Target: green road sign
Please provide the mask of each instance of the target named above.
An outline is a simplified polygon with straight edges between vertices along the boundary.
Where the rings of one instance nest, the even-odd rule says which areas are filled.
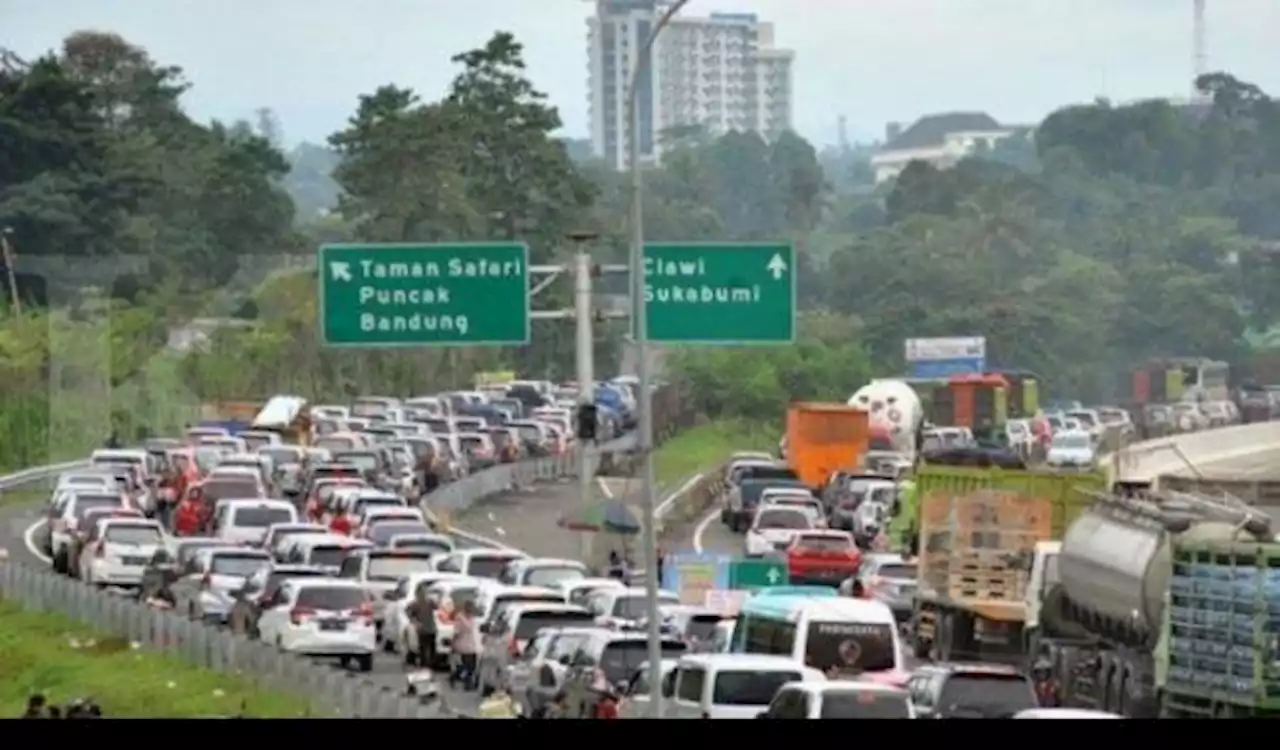
[[[518,243],[454,244],[352,244],[321,246],[318,257],[320,331],[324,345],[347,347],[462,346],[526,344],[530,339],[528,248]]]
[[[646,318],[649,340],[659,343],[714,344],[764,344],[793,342],[795,335],[795,256],[793,246],[788,243],[753,244],[747,243],[660,243],[646,245],[644,249]]]
[[[789,575],[786,562],[781,560],[761,559],[734,559],[729,564],[729,588],[734,589],[754,589],[785,585],[789,583]]]

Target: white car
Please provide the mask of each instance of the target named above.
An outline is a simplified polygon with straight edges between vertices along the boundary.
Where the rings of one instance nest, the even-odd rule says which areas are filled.
[[[586,565],[577,560],[549,558],[521,558],[509,562],[498,578],[499,582],[510,585],[557,587],[563,582],[585,579],[589,571]]]
[[[405,653],[406,647],[412,643],[412,636],[409,632],[410,626],[406,611],[409,604],[414,600],[415,592],[421,587],[425,587],[429,590],[434,585],[444,581],[477,584],[478,580],[461,574],[451,573],[432,572],[415,573],[400,580],[392,591],[383,595],[386,604],[383,609],[383,624],[382,633],[384,650]]]
[[[587,598],[585,606],[596,615],[596,623],[608,627],[626,627],[633,626],[648,616],[648,605],[646,589],[639,587],[629,587],[619,588],[606,587],[597,589]],[[680,598],[676,593],[660,590],[658,594],[658,606],[680,604]]]
[[[1046,456],[1046,464],[1058,468],[1092,468],[1096,458],[1094,443],[1090,433],[1083,431],[1068,431],[1064,430],[1053,434]]]
[[[360,671],[368,672],[372,669],[376,638],[371,602],[363,587],[355,583],[323,578],[303,578],[284,582],[269,601],[262,603],[263,611],[258,623],[260,639],[287,652],[317,657],[337,657],[345,666],[352,665]]]
[[[511,549],[470,548],[456,551],[446,556],[437,557],[433,562],[436,571],[458,573],[481,578],[497,579],[510,561],[528,557],[525,553]]]
[[[258,545],[263,544],[272,525],[297,523],[299,519],[296,507],[290,502],[282,500],[258,499],[233,499],[218,502],[215,507],[215,514],[213,520],[214,536],[224,539],[233,544],[245,544]]]
[[[761,495],[761,507],[786,507],[799,509],[808,515],[812,524],[816,527],[826,527],[825,510],[822,502],[806,490],[798,490],[794,488],[776,488],[764,490]]]
[[[757,718],[776,719],[915,719],[917,714],[907,691],[897,687],[855,680],[822,680],[790,683],[779,688],[768,708]]]
[[[745,536],[745,554],[749,557],[758,557],[786,549],[798,531],[811,530],[815,527],[809,513],[800,509],[773,505],[775,506],[762,506],[756,514],[753,523]]]
[[[565,602],[571,604],[584,605],[592,593],[598,590],[607,588],[624,590],[628,587],[621,581],[615,578],[590,577],[573,580],[562,581],[550,587],[563,593]]]
[[[158,549],[165,544],[165,533],[158,522],[141,518],[117,518],[100,519],[87,538],[85,548],[79,557],[80,571],[80,580],[89,585],[140,586],[145,569]]]
[[[249,578],[261,570],[269,568],[272,562],[270,555],[262,550],[237,546],[203,548],[195,554],[195,570],[171,585],[176,609],[194,619],[218,623],[226,622],[235,603],[235,596],[246,584]]]
[[[305,534],[318,535],[327,535],[331,533],[329,528],[321,524],[305,522],[297,523],[279,523],[270,525],[264,533],[261,547],[278,560],[288,551],[284,547],[292,537]]]
[[[1067,708],[1034,708],[1019,711],[1011,718],[1019,719],[1124,719],[1121,715],[1093,709]]]

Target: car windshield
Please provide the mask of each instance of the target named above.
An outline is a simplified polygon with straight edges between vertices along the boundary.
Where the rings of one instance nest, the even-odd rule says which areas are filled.
[[[296,603],[296,607],[320,610],[337,611],[355,609],[359,607],[367,601],[367,596],[362,589],[351,587],[308,586],[299,592]]]
[[[1087,435],[1068,434],[1056,436],[1053,440],[1053,447],[1072,449],[1085,449],[1091,447],[1091,440]]]
[[[584,626],[591,623],[594,619],[592,613],[584,612],[527,612],[520,615],[513,636],[519,640],[528,640],[533,638],[541,628]]]
[[[118,508],[124,507],[123,501],[120,497],[112,496],[78,496],[75,501],[75,506],[76,512],[82,519],[88,511],[95,509]]]
[[[394,540],[394,549],[429,551],[433,553],[447,553],[452,551],[452,547],[448,543],[438,539],[434,539],[426,537],[416,537],[410,536],[406,538]]]
[[[363,453],[344,453],[337,457],[343,462],[356,466],[362,471],[375,471],[379,466],[379,461],[377,456],[373,454]]]
[[[337,545],[317,545],[311,549],[308,562],[314,565],[333,567],[338,567],[347,556],[349,547]]]
[[[772,510],[766,509],[757,514],[756,527],[760,529],[806,529],[811,527],[810,521],[805,514],[791,509],[784,509]]]
[[[269,458],[274,466],[283,466],[283,465],[300,463],[301,459],[300,451],[285,447],[278,448],[265,448],[258,450],[259,454]]]
[[[915,564],[899,563],[881,565],[876,571],[876,575],[885,578],[897,580],[915,580],[917,576],[917,568]]]
[[[615,684],[631,676],[643,664],[648,660],[647,641],[640,639],[629,639],[612,642],[605,646],[599,664],[609,684]],[[662,659],[677,658],[687,650],[682,642],[663,641],[661,645],[661,655]]]
[[[280,507],[236,507],[234,513],[231,526],[239,527],[264,528],[273,524],[294,521],[294,513],[291,509]]]
[[[700,642],[710,642],[714,640],[717,631],[717,627],[722,618],[718,615],[704,615],[692,616],[685,629],[685,635]]]
[[[377,555],[370,558],[368,567],[367,578],[374,581],[394,581],[415,573],[427,572],[431,570],[430,557],[426,555],[420,555],[399,554],[397,555]]]
[[[631,620],[643,619],[647,614],[646,596],[642,595],[625,595],[618,597],[615,601],[611,615],[617,618]],[[659,594],[659,604],[667,604],[674,605],[680,603],[678,598],[673,596]]]
[[[112,524],[106,529],[104,537],[107,542],[129,545],[159,545],[163,540],[163,535],[159,528],[153,525],[133,524]]]
[[[1020,674],[994,672],[990,673],[954,673],[944,682],[936,705],[945,715],[954,712],[973,713],[984,718],[997,718],[1010,716],[1020,710],[1037,707],[1038,703],[1030,681]]]
[[[460,440],[465,450],[472,453],[480,451],[484,451],[488,450],[488,441],[481,437],[463,436]]]
[[[837,552],[850,550],[853,546],[852,540],[847,537],[823,536],[802,536],[797,546],[802,550],[816,552]]]
[[[249,577],[268,565],[271,559],[264,555],[234,554],[217,554],[212,557],[210,564],[210,572],[217,575],[244,577]]]
[[[468,562],[466,574],[475,577],[496,579],[512,558],[507,557],[473,556]]]
[[[857,622],[812,622],[809,626],[806,651],[806,663],[822,671],[835,667],[843,672],[874,671],[892,670],[896,665],[896,651],[893,626],[889,624]]]
[[[425,533],[430,531],[429,527],[419,521],[407,520],[396,520],[394,521],[382,521],[374,523],[370,526],[367,537],[370,541],[379,546],[385,546],[394,535]]]
[[[432,586],[427,591],[437,595],[442,603],[447,599],[455,612],[460,610],[469,603],[479,608],[479,591],[478,587],[456,586],[450,588],[446,586]]]
[[[515,428],[521,439],[526,441],[535,442],[542,439],[542,433],[536,426],[528,425],[519,425]]]
[[[722,670],[716,674],[713,688],[712,705],[751,706],[767,706],[782,685],[802,679],[799,671],[750,670]]]
[[[572,566],[547,566],[532,568],[526,571],[523,582],[525,585],[551,587],[558,583],[583,579],[585,575],[580,568]]]
[[[823,694],[821,708],[819,714],[819,719],[903,719],[910,718],[910,711],[907,696],[897,692],[862,690],[826,690]]]
[[[250,498],[258,497],[261,493],[257,483],[250,481],[242,481],[222,479],[221,480],[207,481],[202,486],[202,491],[206,502],[214,502],[221,499]]]

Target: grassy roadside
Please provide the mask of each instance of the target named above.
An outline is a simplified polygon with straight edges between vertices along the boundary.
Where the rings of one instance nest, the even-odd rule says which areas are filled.
[[[64,705],[73,698],[92,696],[102,707],[105,716],[112,718],[183,718],[239,715],[243,704],[246,717],[291,718],[315,714],[303,698],[258,690],[249,678],[197,668],[168,655],[138,650],[121,638],[93,633],[92,629],[59,615],[23,610],[8,602],[0,602],[0,691],[0,717],[19,717],[30,694],[41,692],[51,704]]]
[[[685,431],[660,446],[655,455],[655,479],[659,488],[670,491],[691,476],[719,464],[735,451],[762,450],[776,453],[781,430],[774,425],[734,420],[711,422]]]

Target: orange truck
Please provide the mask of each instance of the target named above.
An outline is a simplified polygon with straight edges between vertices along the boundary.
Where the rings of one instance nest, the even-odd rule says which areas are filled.
[[[842,404],[802,402],[791,404],[787,414],[786,455],[791,468],[805,485],[817,491],[824,487],[833,472],[856,469],[868,449],[870,434],[867,412],[854,407]]]

